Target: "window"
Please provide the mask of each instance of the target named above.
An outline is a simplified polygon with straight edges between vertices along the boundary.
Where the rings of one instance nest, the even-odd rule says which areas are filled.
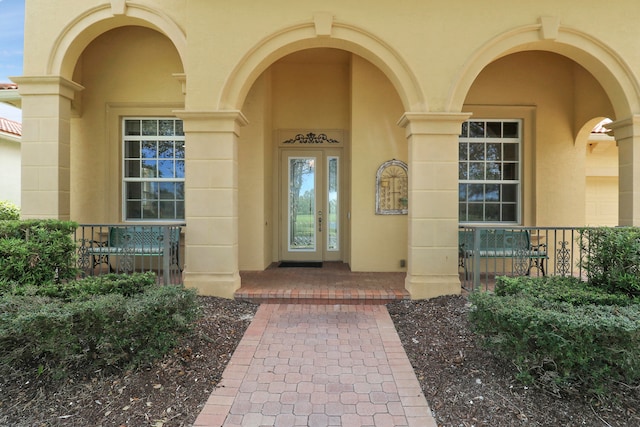
[[[519,223],[520,181],[520,160],[522,125],[521,120],[472,120],[463,123],[459,143],[459,221],[463,223],[468,222],[496,222]]]
[[[182,120],[173,118],[124,118],[123,123],[123,215],[126,220],[184,220],[185,141]]]

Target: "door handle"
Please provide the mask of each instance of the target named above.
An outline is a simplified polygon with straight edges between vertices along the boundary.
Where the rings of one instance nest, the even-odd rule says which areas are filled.
[[[321,232],[322,232],[322,212],[320,209],[318,212],[318,231]]]

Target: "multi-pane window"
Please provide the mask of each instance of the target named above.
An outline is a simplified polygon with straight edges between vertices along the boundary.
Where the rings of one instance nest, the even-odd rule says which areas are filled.
[[[123,118],[123,213],[125,220],[184,220],[185,141],[182,121],[177,118]]]
[[[463,223],[468,222],[496,222],[519,223],[520,183],[521,176],[520,167],[520,160],[522,125],[521,120],[471,120],[463,123],[459,141],[459,221]]]

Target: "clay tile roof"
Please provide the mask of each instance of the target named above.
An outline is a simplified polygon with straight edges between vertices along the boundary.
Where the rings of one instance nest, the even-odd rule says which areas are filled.
[[[9,90],[18,89],[18,85],[13,83],[0,83],[0,90]]]
[[[22,127],[21,123],[10,120],[4,118],[0,118],[0,133],[4,133],[20,137],[22,133]]]
[[[592,130],[591,133],[601,134],[605,134],[611,130],[607,128],[606,129],[606,125],[612,122],[612,120],[607,118],[598,123]]]

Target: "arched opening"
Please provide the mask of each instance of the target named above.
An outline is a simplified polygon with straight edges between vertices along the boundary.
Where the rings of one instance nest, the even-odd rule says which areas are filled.
[[[577,143],[587,141],[584,145],[586,151],[585,174],[585,223],[589,226],[618,226],[619,173],[618,160],[618,148],[614,137],[608,134],[609,130],[606,126],[611,123],[612,119],[599,117],[587,122],[584,127],[584,132],[579,132],[582,137]]]
[[[423,112],[428,110],[427,101],[417,78],[412,72],[408,65],[396,51],[375,36],[360,28],[343,23],[331,22],[331,37],[317,37],[313,21],[302,25],[284,29],[269,36],[247,53],[232,71],[220,95],[218,104],[220,109],[240,109],[249,91],[259,76],[276,61],[290,54],[308,49],[323,48],[331,48],[350,52],[374,64],[387,78],[392,84],[401,100],[405,111]]]
[[[585,172],[587,154],[585,150],[586,141],[577,145],[576,136],[584,123],[593,117],[614,116],[614,108],[607,93],[594,76],[578,63],[562,55],[543,51],[523,51],[503,56],[487,65],[473,82],[466,97],[463,110],[473,112],[472,123],[481,123],[483,119],[505,121],[517,120],[521,127],[518,141],[507,141],[517,144],[518,153],[513,158],[497,160],[490,158],[488,152],[477,151],[480,141],[468,140],[470,166],[484,165],[486,172],[468,176],[460,176],[461,186],[477,188],[509,188],[509,193],[499,194],[484,193],[484,209],[511,204],[515,199],[518,215],[502,218],[486,216],[478,222],[506,222],[519,225],[582,226],[586,224],[585,211],[574,207],[585,206],[586,189]],[[485,145],[489,147],[500,144],[499,140],[490,139]],[[466,200],[468,206],[472,206],[475,200]],[[498,173],[492,173],[500,167],[506,168]],[[516,172],[507,174],[507,166]],[[467,216],[468,222],[477,218]]]
[[[175,121],[174,109],[183,108],[184,100],[180,84],[172,75],[183,70],[181,59],[174,45],[166,36],[155,30],[140,26],[123,26],[111,29],[95,37],[78,56],[71,79],[84,87],[83,92],[78,92],[72,104],[73,110],[70,135],[71,181],[71,217],[82,222],[119,222],[144,216],[138,211],[144,208],[150,216],[155,209],[159,220],[166,214],[158,212],[159,202],[142,202],[143,196],[136,197],[128,175],[150,176],[149,182],[135,184],[142,188],[161,185],[150,181],[163,171],[153,172],[151,162],[167,154],[166,150],[154,157],[147,147],[148,155],[139,150],[139,155],[127,148],[142,144],[126,140],[125,121],[141,118]],[[164,219],[184,219],[183,193],[174,186],[174,209],[177,217]],[[147,137],[149,148],[156,139],[160,151],[170,140],[159,130],[157,139]],[[141,166],[129,171],[129,165],[133,165],[137,159]],[[145,219],[155,219],[147,215]]]
[[[249,90],[242,109],[250,124],[243,128],[239,143],[239,220],[240,270],[261,270],[276,261],[289,260],[338,261],[348,263],[353,271],[405,271],[401,261],[407,257],[407,215],[375,215],[375,174],[381,163],[393,159],[407,161],[407,144],[403,130],[395,124],[404,111],[403,102],[394,85],[380,68],[358,55],[346,50],[326,47],[297,50],[277,60],[263,71]],[[299,182],[301,189],[292,193],[295,184],[290,179],[299,170],[304,176]],[[293,219],[291,197],[295,197],[301,211]],[[312,188],[311,180],[318,185]]]
[[[114,15],[110,4],[104,4],[75,19],[63,30],[55,41],[47,63],[47,74],[63,76],[68,79],[73,75],[78,59],[87,46],[96,38],[102,34],[118,27],[131,26],[140,26],[155,30],[167,37],[173,45],[172,49],[176,49],[181,63],[185,63],[186,47],[186,36],[175,22],[169,19],[165,14],[147,7],[141,7],[134,4],[127,4],[125,15]]]

